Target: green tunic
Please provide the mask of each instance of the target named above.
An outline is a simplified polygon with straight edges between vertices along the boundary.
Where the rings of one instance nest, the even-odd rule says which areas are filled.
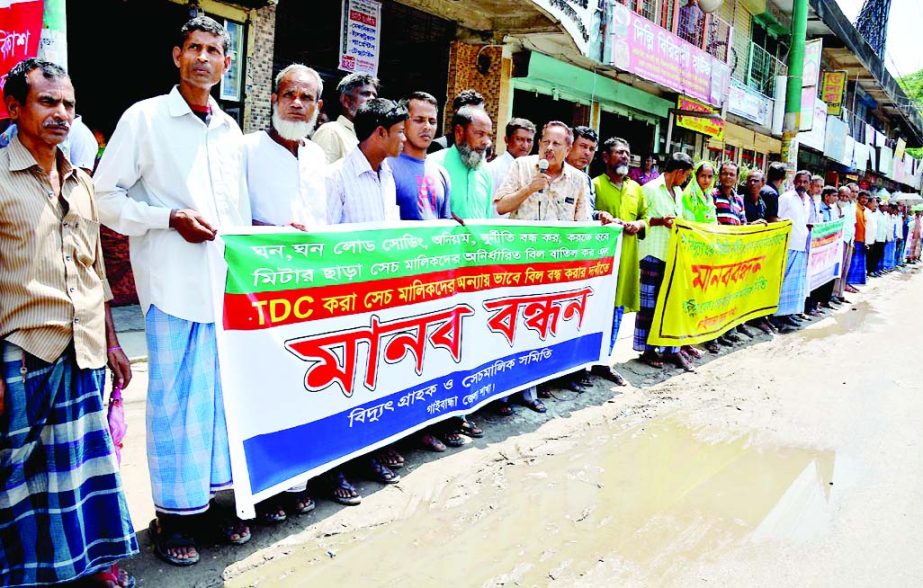
[[[463,219],[489,219],[495,217],[493,198],[493,181],[489,171],[483,163],[474,169],[468,168],[462,161],[457,148],[453,144],[451,148],[436,152],[428,157],[444,167],[448,173],[450,181],[450,200],[451,212]]]
[[[641,186],[626,176],[620,187],[616,186],[605,173],[593,179],[596,196],[596,209],[610,213],[614,217],[626,222],[632,222],[646,217],[646,206]],[[623,234],[621,254],[615,305],[624,307],[624,313],[635,312],[640,308],[640,277],[638,249],[638,239],[642,232],[635,235]]]

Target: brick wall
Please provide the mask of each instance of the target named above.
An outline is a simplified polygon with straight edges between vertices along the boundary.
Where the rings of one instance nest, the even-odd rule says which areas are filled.
[[[471,88],[476,90],[484,96],[486,102],[485,106],[487,111],[494,123],[495,139],[497,131],[497,122],[499,117],[502,58],[502,47],[467,43],[460,41],[453,41],[450,48],[449,61],[449,69],[447,89],[447,103],[444,114],[444,122],[447,129],[452,116],[451,107],[451,101],[460,91]],[[477,55],[480,50],[482,56],[488,56],[490,60],[490,67],[484,75],[477,70]]]
[[[276,6],[272,5],[256,10],[252,10],[248,34],[245,94],[245,108],[242,132],[247,133],[268,128],[271,114],[270,101],[272,82],[275,34]]]

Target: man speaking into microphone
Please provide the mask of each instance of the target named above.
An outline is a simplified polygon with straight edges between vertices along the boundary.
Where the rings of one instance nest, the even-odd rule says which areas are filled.
[[[591,210],[588,202],[589,184],[585,174],[564,161],[573,144],[573,131],[561,121],[551,121],[543,126],[537,155],[518,158],[513,163],[504,181],[493,198],[499,214],[509,213],[510,220],[537,221],[591,221]]]
[[[583,172],[566,163],[565,158],[573,145],[574,137],[572,130],[561,121],[549,121],[542,129],[539,145],[538,155],[521,157],[514,161],[504,181],[494,196],[498,214],[509,214],[509,220],[530,221],[591,221],[591,211],[589,203],[589,180]],[[538,412],[545,412],[546,408],[541,400],[536,397],[536,389],[533,387],[523,392],[523,404]]]

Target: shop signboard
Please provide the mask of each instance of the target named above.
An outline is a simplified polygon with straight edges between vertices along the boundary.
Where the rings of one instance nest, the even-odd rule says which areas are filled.
[[[810,114],[815,111],[815,104],[817,100],[817,86],[819,81],[822,46],[822,38],[806,42],[802,79],[801,118],[800,131],[812,130],[812,125],[815,120]]]
[[[902,137],[897,140],[895,151],[895,158],[903,158],[905,152],[906,146],[906,142]]]
[[[826,104],[820,100],[816,100],[814,106],[813,119],[813,123],[809,131],[804,131],[798,134],[798,141],[800,145],[806,146],[822,152],[824,151],[826,135]]]
[[[720,118],[711,118],[694,116],[676,115],[676,125],[708,136],[720,141],[724,140],[726,121]],[[716,110],[701,102],[684,96],[679,96],[677,100],[677,109],[681,111],[688,111],[701,113],[704,115],[712,115],[721,116]]]
[[[837,71],[824,71],[822,81],[821,97],[828,106],[828,115],[839,117],[842,111],[843,100],[845,93],[847,78],[847,71],[835,70]]]
[[[593,34],[600,29],[596,16],[601,13],[597,8],[597,3],[586,0],[531,0],[534,4],[557,20],[572,39],[582,55],[589,57],[594,46]],[[598,53],[594,54],[598,57]]]
[[[35,57],[38,53],[41,37],[43,17],[43,2],[39,0],[30,1],[0,0],[0,48],[0,95],[8,73],[13,66],[24,59]],[[7,114],[5,106],[0,100],[0,118],[6,118]]]
[[[771,127],[772,100],[758,92],[751,89],[736,80],[731,79],[728,100],[728,111],[736,115],[766,127]]]
[[[339,70],[350,72],[360,72],[377,75],[379,60],[381,33],[381,3],[376,0],[343,0],[339,63]]]
[[[610,65],[717,107],[721,107],[727,98],[730,70],[727,64],[716,59],[707,53],[632,11],[622,4],[614,3],[611,7],[609,54],[608,61]]]
[[[846,139],[848,135],[848,125],[837,117],[832,116],[828,116],[826,122],[826,133],[824,147],[824,154],[831,159],[847,165],[849,161],[846,157]]]

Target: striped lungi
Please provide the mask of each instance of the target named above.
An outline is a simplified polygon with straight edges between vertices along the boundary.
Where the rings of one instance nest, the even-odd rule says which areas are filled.
[[[843,256],[841,266],[841,275],[835,280],[834,291],[834,295],[838,297],[843,297],[850,265],[853,253],[854,244],[851,242],[847,243],[843,242]]]
[[[649,351],[655,351],[655,347],[647,345],[648,334],[653,320],[653,316],[660,287],[664,277],[666,263],[652,256],[648,256],[640,261],[640,307],[636,315],[633,342],[633,349],[640,352]],[[678,347],[665,348],[666,353],[678,353]]]
[[[71,348],[50,364],[32,356],[9,342],[2,345],[2,373],[6,386],[3,415],[0,419],[0,586],[27,586],[56,584],[81,578],[109,568],[115,562],[137,552],[138,548],[124,495],[103,405],[104,369],[79,369]]]
[[[613,352],[624,313],[624,306],[616,306],[614,310],[610,340],[609,355],[611,356]]]
[[[149,354],[149,383],[146,414],[148,459],[154,504],[158,513],[195,515],[207,510],[209,502],[217,491],[231,487],[231,473],[227,430],[219,374],[214,323],[196,323],[168,315],[152,305],[146,314],[146,329]]]
[[[807,252],[790,250],[789,249],[786,266],[780,293],[779,306],[776,316],[785,316],[804,312],[807,266]]]
[[[847,276],[847,283],[853,285],[862,285],[866,284],[866,263],[867,248],[865,243],[856,241],[854,245],[853,253]]]

